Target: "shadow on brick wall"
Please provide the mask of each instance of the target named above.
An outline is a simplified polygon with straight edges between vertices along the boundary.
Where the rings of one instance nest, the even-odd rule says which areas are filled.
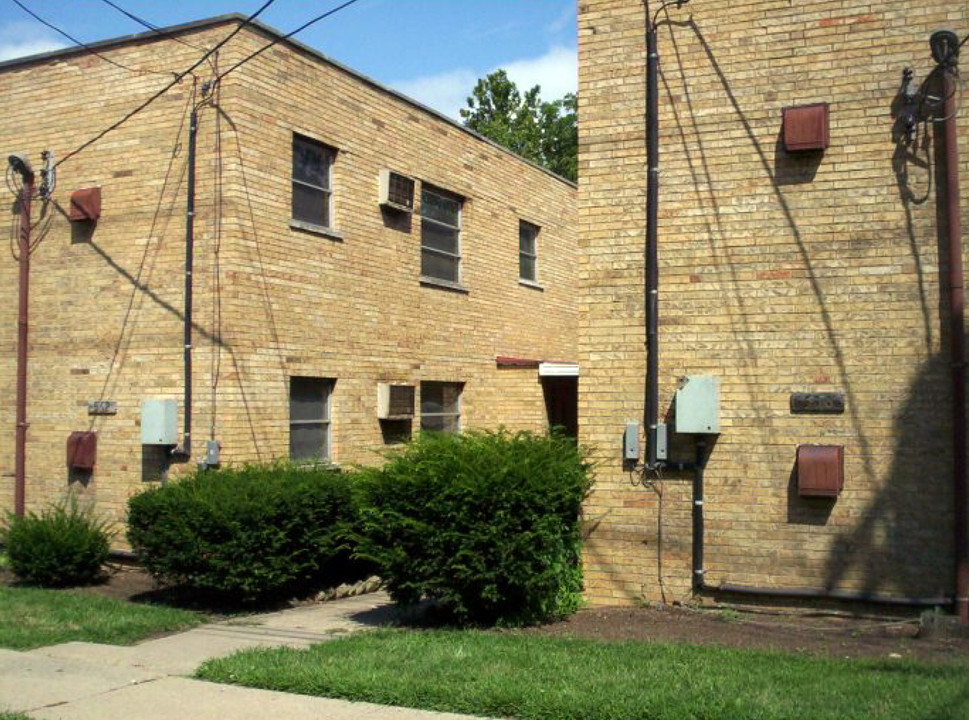
[[[674,122],[703,215],[713,261],[728,274],[728,282],[737,282],[729,247],[717,248],[716,239],[725,237],[719,201],[704,142],[704,133],[697,122],[679,43],[690,43],[688,58],[704,57],[722,87],[724,104],[743,129],[751,151],[770,181],[775,207],[779,210],[806,276],[824,331],[824,344],[828,346],[846,397],[847,418],[855,447],[856,487],[872,488],[870,501],[859,499],[860,513],[839,520],[847,524],[845,532],[829,526],[834,506],[813,507],[808,511],[799,503],[792,522],[827,526],[834,537],[823,574],[826,587],[852,586],[867,591],[920,596],[943,594],[947,587],[951,554],[951,470],[947,332],[935,335],[932,328],[948,326],[945,308],[930,309],[921,252],[927,239],[918,237],[912,211],[932,197],[931,181],[938,172],[940,148],[930,137],[929,125],[915,143],[905,143],[894,127],[897,150],[891,160],[905,214],[909,254],[917,276],[921,326],[911,329],[926,336],[925,356],[936,351],[917,373],[905,397],[899,398],[894,423],[894,448],[874,446],[845,355],[846,340],[838,335],[824,291],[799,225],[782,187],[813,175],[813,169],[779,163],[776,145],[769,147],[759,140],[700,26],[692,18],[686,22],[668,22],[670,46],[676,56],[670,66],[678,69],[676,96],[671,75],[662,77]],[[757,368],[757,349],[749,339],[744,298],[726,292],[724,305],[748,371]],[[756,414],[770,415],[767,398],[746,379]],[[937,211],[938,237],[930,238],[943,258],[944,210]],[[912,187],[916,177],[930,186],[920,190]],[[933,347],[933,337],[941,336],[942,352]],[[888,475],[881,467],[890,451]],[[688,30],[688,39],[675,30]]]

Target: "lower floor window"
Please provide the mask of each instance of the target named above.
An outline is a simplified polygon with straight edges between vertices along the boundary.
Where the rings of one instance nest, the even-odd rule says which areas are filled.
[[[436,382],[429,381],[421,383],[420,389],[421,397],[421,431],[448,432],[455,433],[460,431],[462,383]]]
[[[335,381],[331,379],[304,377],[290,377],[290,459],[298,461],[317,461],[330,459],[330,401]]]

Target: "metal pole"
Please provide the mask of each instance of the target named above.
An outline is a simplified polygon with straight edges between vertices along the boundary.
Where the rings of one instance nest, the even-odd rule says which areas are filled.
[[[645,290],[647,363],[646,416],[648,457],[647,468],[654,469],[657,465],[657,450],[656,433],[658,421],[658,361],[658,286],[659,282],[657,229],[658,225],[659,177],[658,58],[656,28],[647,6],[647,30],[646,34],[647,72],[646,90],[647,98],[647,120],[646,133],[648,174],[647,179],[646,256],[646,285]]]
[[[188,156],[185,265],[183,345],[184,383],[184,412],[182,445],[177,449],[178,454],[191,458],[192,400],[192,365],[193,279],[196,166],[196,153],[198,122],[197,109],[193,109],[190,118],[190,124]]]
[[[19,198],[20,209],[18,250],[19,254],[18,332],[17,339],[16,400],[15,480],[14,485],[14,513],[18,516],[25,515],[26,435],[28,426],[26,414],[27,402],[27,359],[30,244],[31,228],[31,202],[34,191],[34,179],[32,174],[25,177]]]
[[[966,480],[967,460],[967,440],[965,372],[966,368],[964,326],[964,288],[960,210],[959,165],[957,126],[957,97],[959,89],[954,77],[954,71],[946,68],[943,72],[945,101],[943,110],[946,165],[946,204],[949,258],[950,326],[953,410],[953,470],[955,593],[956,611],[962,624],[969,623],[969,541],[967,537],[967,517],[969,497]]]

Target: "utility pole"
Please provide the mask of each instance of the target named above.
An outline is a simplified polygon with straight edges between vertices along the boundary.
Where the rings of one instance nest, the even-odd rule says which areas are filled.
[[[27,407],[27,372],[29,287],[31,240],[31,214],[32,200],[35,194],[35,173],[26,155],[12,154],[7,157],[12,172],[20,176],[22,183],[18,194],[19,216],[18,250],[19,260],[18,317],[16,385],[16,411],[14,513],[22,517],[25,513]],[[50,154],[46,150],[42,155],[46,167],[42,170],[41,197],[47,197],[53,191],[53,171],[50,165]]]
[[[34,172],[25,156],[10,155],[9,159],[10,167],[21,176],[22,180],[18,201],[20,211],[18,241],[19,267],[18,316],[16,386],[16,426],[14,511],[16,516],[23,516],[25,512],[25,461],[27,422],[26,413],[29,276],[31,225],[31,206],[35,182]]]

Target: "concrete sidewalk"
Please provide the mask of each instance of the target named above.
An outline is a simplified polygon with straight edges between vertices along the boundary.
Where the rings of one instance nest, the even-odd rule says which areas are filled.
[[[217,684],[187,678],[206,660],[247,648],[277,646],[305,647],[348,633],[391,623],[397,615],[386,594],[376,593],[324,603],[217,623],[132,646],[115,646],[73,642],[22,652],[0,650],[0,710],[22,711],[33,717],[66,720],[217,720],[231,719],[276,720],[367,718],[375,720],[459,720],[465,716],[303,696]]]

